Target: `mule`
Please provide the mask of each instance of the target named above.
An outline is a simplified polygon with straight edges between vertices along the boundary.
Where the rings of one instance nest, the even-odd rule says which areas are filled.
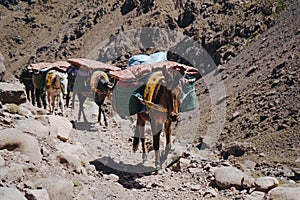
[[[45,73],[42,73],[38,71],[34,70],[33,69],[32,81],[34,88],[35,98],[35,102],[36,102],[38,107],[41,108],[43,104],[43,108],[46,109],[47,104],[46,100],[45,85]]]
[[[112,88],[114,84],[110,82],[108,75],[102,71],[94,71],[90,78],[88,75],[84,76],[80,76],[75,73],[71,75],[69,73],[69,80],[71,80],[68,87],[68,93],[67,98],[69,103],[70,97],[70,93],[73,92],[72,103],[72,108],[74,108],[74,103],[75,95],[77,95],[79,102],[78,120],[80,121],[82,115],[85,122],[87,122],[87,119],[85,115],[83,105],[87,97],[92,97],[97,105],[98,107],[98,123],[102,126],[101,119],[101,115],[103,115],[105,126],[108,126],[107,120],[105,115],[105,111],[103,110],[102,106],[107,96],[110,100],[110,93]],[[91,83],[87,86],[87,82]],[[67,105],[68,107],[68,102]]]
[[[53,113],[56,108],[56,99],[58,100],[58,104],[60,107],[63,116],[64,114],[64,107],[63,96],[66,95],[67,95],[67,87],[68,83],[67,74],[65,73],[59,72],[54,70],[50,70],[46,75],[46,93],[49,106],[49,109],[50,113]]]
[[[147,150],[145,142],[145,138],[144,129],[146,121],[150,121],[153,139],[153,145],[155,152],[155,165],[156,169],[162,168],[162,164],[171,149],[171,136],[172,134],[171,123],[177,120],[179,112],[181,93],[183,81],[184,68],[180,68],[179,72],[173,69],[167,69],[166,67],[162,67],[161,76],[158,81],[157,79],[158,84],[151,86],[153,91],[149,95],[152,97],[142,101],[146,106],[146,110],[137,113],[137,121],[134,139],[133,142],[133,151],[136,152],[138,148],[139,142],[141,139],[143,155],[142,157],[144,161],[147,159]],[[160,136],[163,126],[164,124],[164,130],[166,137],[166,145],[165,150],[163,155],[161,155],[159,150],[160,146]],[[148,86],[146,84],[146,89]]]
[[[27,100],[30,102],[31,101],[34,106],[35,104],[35,100],[34,87],[33,83],[32,78],[33,73],[32,68],[31,66],[27,66],[26,68],[22,70],[22,72],[20,76],[20,82],[24,84],[26,93]]]

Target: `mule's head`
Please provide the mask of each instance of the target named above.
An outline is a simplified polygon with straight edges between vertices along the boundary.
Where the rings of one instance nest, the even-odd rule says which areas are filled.
[[[169,68],[168,70],[166,66],[162,67],[162,72],[165,79],[166,93],[166,103],[169,117],[170,117],[172,121],[176,121],[178,117],[179,113],[181,94],[183,81],[183,77],[184,69],[182,68],[178,71],[174,69]]]
[[[101,91],[105,93],[109,93],[113,88],[114,87],[114,83],[110,82],[110,78],[108,76],[105,72],[101,72],[98,74],[97,81],[94,81],[96,82],[92,84],[96,85],[94,87]]]
[[[67,95],[68,79],[68,75],[65,73],[60,73],[59,76],[60,80],[60,84],[61,90],[65,97],[66,94]]]

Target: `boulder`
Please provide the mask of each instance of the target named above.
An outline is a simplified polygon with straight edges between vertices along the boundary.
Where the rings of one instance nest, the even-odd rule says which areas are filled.
[[[5,161],[3,157],[0,155],[0,168],[4,166],[5,165]]]
[[[0,149],[6,149],[10,151],[18,151],[28,156],[31,162],[36,163],[40,162],[42,159],[42,157],[37,139],[30,135],[26,134],[19,130],[15,128],[10,128],[6,129],[0,130]]]
[[[41,187],[46,190],[49,196],[49,199],[57,199],[70,200],[72,199],[73,191],[73,182],[65,178],[57,176],[53,176],[51,177],[45,178],[36,183],[37,187]]]
[[[232,167],[219,167],[221,168],[217,168],[214,172],[215,180],[215,182],[218,188],[223,189],[228,189],[232,187],[239,188],[237,189],[247,188],[251,187],[254,181],[254,179],[253,178],[248,176],[247,174],[236,168]]]
[[[50,126],[50,130],[54,131],[51,134],[55,135],[56,137],[65,142],[67,141],[71,132],[73,127],[69,120],[63,117],[59,116],[50,115],[49,117],[48,115]]]
[[[279,182],[276,178],[272,177],[259,177],[261,178],[257,178],[254,183],[255,187],[256,190],[264,192],[267,192],[272,189],[278,186]]]
[[[0,175],[0,180],[7,182],[18,182],[22,180],[23,176],[24,175],[23,170],[21,166],[16,164],[11,164],[11,165],[4,167],[1,168]]]
[[[79,173],[84,171],[83,165],[88,166],[91,159],[88,152],[86,150],[81,143],[77,143],[74,145],[66,143],[61,143],[56,147],[58,150],[58,155],[57,157],[60,162],[66,164],[67,166],[68,167]]]
[[[114,174],[110,174],[108,175],[104,174],[103,177],[106,181],[107,180],[114,182],[117,182],[119,180],[119,176]]]
[[[136,8],[139,4],[137,0],[125,0],[123,6],[122,4],[121,11],[122,15],[126,15],[127,14]]]
[[[299,200],[300,194],[300,187],[285,187],[281,186],[283,187],[277,187],[269,191],[268,196],[269,194],[269,200],[283,200],[281,199],[290,200]]]
[[[39,138],[46,138],[49,136],[50,132],[50,128],[44,125],[40,122],[34,119],[30,118],[29,119],[21,120],[20,119],[14,127],[20,130],[25,133],[29,133],[30,134],[38,137]]]
[[[253,192],[245,197],[245,200],[264,200],[266,195],[264,192],[258,191],[253,191]]]
[[[197,9],[194,3],[190,3],[189,0],[185,5],[184,12],[178,16],[178,26],[181,28],[185,28],[191,24],[192,24],[195,19],[196,19]]]
[[[80,173],[84,171],[84,169],[81,162],[80,158],[76,155],[70,154],[72,153],[63,152],[59,152],[57,158],[58,159],[60,163],[65,164],[68,168],[73,170],[74,171],[78,173]]]
[[[24,88],[22,84],[18,83],[8,83],[0,82],[0,101],[3,103],[1,104],[12,103],[19,105],[26,102],[26,96]]]
[[[10,188],[0,187],[0,195],[1,199],[6,200],[6,199],[9,200],[27,200],[24,196],[18,189],[14,188]]]
[[[43,109],[44,108],[39,108],[33,105],[28,101],[26,101],[26,102],[20,105],[21,109],[27,112],[28,113],[30,113],[29,116],[36,115],[45,115],[47,114],[47,110]]]
[[[24,191],[26,192],[25,197],[29,200],[50,200],[49,196],[46,190],[45,189],[31,190],[27,189],[29,190]]]
[[[236,156],[236,157],[241,156],[245,153],[247,149],[246,145],[242,143],[234,142],[235,143],[231,143],[223,147],[222,146],[221,155],[224,159],[229,159],[227,158],[231,155]]]

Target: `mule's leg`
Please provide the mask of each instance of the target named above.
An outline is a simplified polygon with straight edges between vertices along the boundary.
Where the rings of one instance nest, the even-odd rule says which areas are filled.
[[[107,119],[105,113],[105,111],[101,108],[102,111],[105,124],[105,126],[108,126]]]
[[[101,111],[103,113],[104,125],[107,126],[107,124],[108,126],[107,121],[104,110],[103,111],[102,106],[99,106],[99,108],[98,121],[101,125]]]
[[[143,127],[141,127],[140,134],[140,139],[141,141],[143,154],[142,155],[143,162],[145,162],[147,159],[147,150],[145,141],[146,141],[145,135],[145,131],[144,129],[145,123]]]
[[[49,107],[49,112],[52,113],[51,102],[50,95],[48,91],[47,92],[47,99]]]
[[[140,135],[140,131],[138,125],[136,125],[135,134],[134,133],[133,148],[133,152],[136,152],[138,148],[140,137],[139,139]]]
[[[83,116],[85,122],[87,122],[87,120],[84,112],[83,105],[86,98],[82,95],[80,94],[78,94],[79,102],[79,109],[78,120],[80,120],[81,116],[81,112]]]
[[[31,100],[33,105],[35,105],[35,94],[33,86],[32,86],[30,91],[31,93]]]
[[[46,100],[46,93],[43,88],[42,90],[41,88],[41,97],[44,108],[45,110],[47,105]]]
[[[54,112],[55,106],[55,95],[51,95],[51,100],[52,108],[52,112]]]
[[[81,114],[83,109],[83,102],[84,104],[83,100],[82,95],[78,93],[77,96],[78,96],[79,104],[78,121],[79,119],[79,122],[81,118]]]
[[[62,114],[63,117],[64,115],[64,109],[63,96],[62,92],[60,92],[59,97],[59,102]]]
[[[164,125],[164,131],[166,135],[166,143],[165,150],[161,157],[161,160],[159,161],[164,162],[166,160],[169,153],[171,149],[171,137],[172,133],[171,124],[171,120],[167,119]]]
[[[66,98],[66,107],[68,108],[69,107],[70,97],[70,91],[68,88]]]
[[[170,151],[172,145],[171,142],[172,133],[171,122],[172,124],[171,120],[167,120],[165,123],[165,129],[164,129],[166,136],[166,148],[167,152]]]
[[[98,122],[101,126],[102,125],[101,120],[101,114],[102,110],[101,106],[98,105]]]
[[[37,88],[35,88],[36,99],[37,105],[40,109],[41,107],[41,90]]]
[[[133,143],[133,151],[136,152],[138,148],[139,142],[140,139],[142,143],[143,157],[144,161],[146,158],[147,151],[145,143],[145,137],[144,133],[145,121],[140,113],[138,113],[137,116],[137,122],[135,132]]]
[[[76,93],[73,92],[72,99],[72,110],[74,110],[75,104],[75,97]]]
[[[78,120],[79,122],[81,118],[81,114],[83,109],[83,103],[80,99],[79,101],[79,109],[78,116]]]
[[[153,136],[153,145],[155,152],[155,163],[156,169],[160,169],[162,168],[162,164],[161,162],[159,149],[160,143],[160,135],[162,128],[162,124],[157,122],[154,120],[152,120],[151,123],[151,128]]]
[[[84,112],[83,105],[82,105],[82,115],[83,115],[84,122],[87,122],[88,121],[87,118],[86,119],[85,112]],[[83,104],[83,103],[82,103]]]
[[[30,102],[30,90],[29,86],[25,85],[26,95],[27,100]]]

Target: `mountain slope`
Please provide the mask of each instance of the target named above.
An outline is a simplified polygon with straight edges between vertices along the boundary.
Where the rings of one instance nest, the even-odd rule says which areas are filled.
[[[237,55],[245,46],[273,24],[281,9],[285,7],[287,3],[272,0],[266,1],[225,1],[179,1],[175,0],[155,1],[129,1],[109,0],[100,2],[96,1],[53,1],[42,4],[36,3],[30,5],[23,1],[15,1],[16,5],[1,3],[1,19],[0,50],[6,59],[5,63],[8,69],[7,80],[12,80],[12,74],[18,75],[20,69],[32,62],[63,60],[72,57],[85,57],[102,41],[119,32],[144,27],[155,27],[166,28],[183,33],[199,42],[213,58],[216,64],[224,63]],[[134,53],[142,53],[143,49],[138,52],[128,52],[128,57]],[[127,61],[123,59],[123,64]]]

